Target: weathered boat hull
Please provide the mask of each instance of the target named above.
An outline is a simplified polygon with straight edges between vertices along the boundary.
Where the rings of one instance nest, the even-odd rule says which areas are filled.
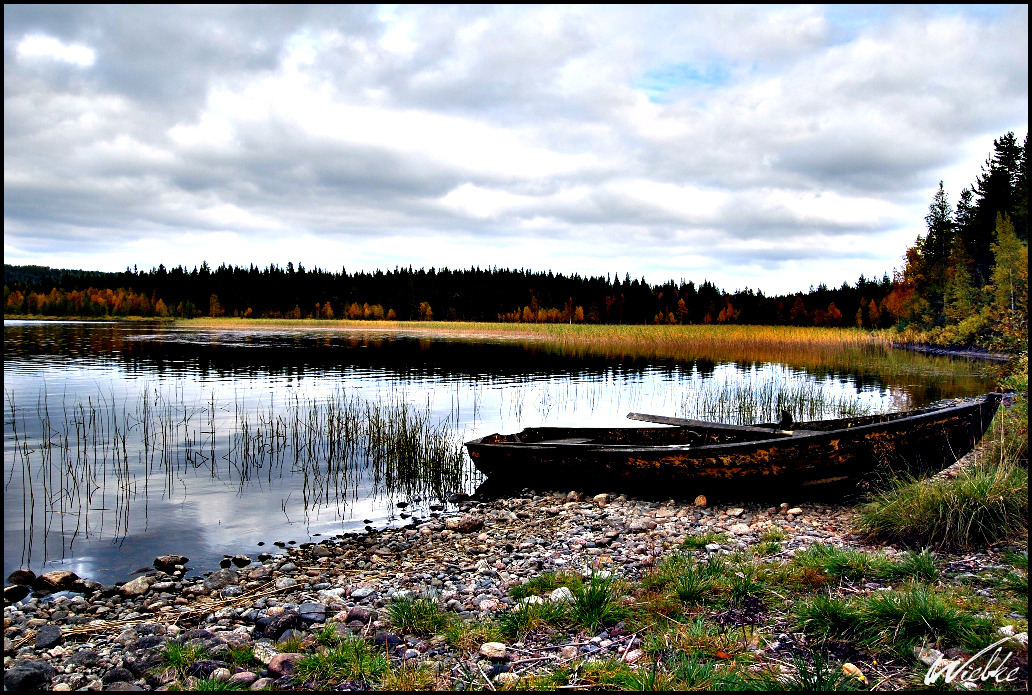
[[[683,494],[696,486],[709,490],[719,487],[762,489],[766,487],[811,487],[835,483],[850,484],[904,471],[921,476],[950,465],[972,449],[985,432],[1000,403],[1001,394],[989,394],[981,398],[905,413],[797,424],[791,432],[775,430],[773,426],[742,427],[692,421],[690,425],[667,428],[532,428],[513,435],[494,434],[465,443],[474,463],[487,477],[520,480],[538,486],[548,481],[656,486]]]

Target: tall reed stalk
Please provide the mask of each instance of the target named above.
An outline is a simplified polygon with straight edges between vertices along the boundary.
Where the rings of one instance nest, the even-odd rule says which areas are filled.
[[[272,403],[251,405],[238,395],[224,407],[213,391],[199,404],[189,402],[182,390],[174,387],[171,393],[146,386],[135,400],[101,396],[80,401],[54,401],[44,389],[39,395],[34,413],[20,408],[12,392],[5,390],[5,407],[5,487],[20,486],[22,492],[23,564],[31,562],[36,527],[43,525],[44,555],[47,551],[46,537],[59,532],[71,548],[78,537],[103,536],[112,501],[115,528],[109,533],[116,542],[124,541],[131,531],[130,503],[146,506],[152,494],[151,477],[162,480],[161,497],[168,500],[191,469],[208,469],[212,478],[235,483],[240,490],[258,479],[300,477],[305,513],[316,506],[335,505],[340,509],[356,498],[360,480],[370,481],[376,494],[442,498],[447,492],[465,488],[470,474],[453,417],[435,423],[429,404],[420,410],[398,394],[372,401],[341,390],[320,398],[294,395],[280,408]],[[33,421],[35,434],[26,436],[28,420]]]

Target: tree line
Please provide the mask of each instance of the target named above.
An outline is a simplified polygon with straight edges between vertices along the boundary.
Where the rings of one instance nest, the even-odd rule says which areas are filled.
[[[205,263],[192,269],[159,267],[149,270],[128,269],[119,273],[51,269],[38,266],[4,266],[4,304],[6,316],[118,317],[123,316],[353,319],[358,320],[439,320],[637,324],[691,324],[724,323],[879,327],[891,325],[896,318],[885,302],[894,285],[887,275],[878,281],[865,279],[833,289],[822,285],[806,293],[772,296],[749,289],[728,293],[710,282],[670,281],[656,286],[629,276],[583,276],[505,269],[428,269],[398,268],[386,271],[333,272],[291,264],[261,268],[223,265],[213,269]]]
[[[381,320],[441,320],[631,324],[688,324],[729,323],[769,325],[888,327],[913,328],[937,342],[1020,349],[1022,338],[1027,350],[1027,146],[1008,133],[994,141],[994,149],[972,186],[963,190],[954,209],[941,183],[926,218],[927,230],[906,253],[903,269],[877,279],[864,278],[832,289],[823,284],[806,292],[769,296],[749,288],[728,293],[710,282],[670,281],[656,285],[625,275],[587,276],[499,268],[439,269],[399,268],[369,272],[332,271],[300,265],[222,266],[133,268],[117,273],[4,265],[4,316],[144,317],[216,317]]]

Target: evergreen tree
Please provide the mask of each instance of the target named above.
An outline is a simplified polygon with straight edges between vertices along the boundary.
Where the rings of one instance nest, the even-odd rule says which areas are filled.
[[[964,246],[963,242],[958,236],[954,241],[948,265],[944,301],[944,313],[947,324],[957,324],[976,314],[980,304],[977,290],[974,285],[971,268],[972,261]]]
[[[992,246],[995,262],[992,271],[992,312],[996,330],[1001,334],[999,346],[1012,350],[1027,350],[1028,258],[1028,245],[1017,238],[1014,227],[1007,216],[1002,214],[997,217],[996,238]]]
[[[924,285],[918,287],[917,291],[925,296],[929,305],[926,322],[935,325],[943,325],[943,307],[946,284],[948,263],[954,235],[954,223],[952,210],[941,180],[925,219],[928,232],[921,247]]]

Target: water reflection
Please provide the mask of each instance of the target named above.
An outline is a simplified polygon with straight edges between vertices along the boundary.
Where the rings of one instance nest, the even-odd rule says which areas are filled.
[[[254,552],[259,542],[290,541],[399,521],[395,501],[413,502],[405,511],[420,517],[452,491],[471,491],[479,481],[460,445],[475,436],[539,425],[619,426],[629,410],[745,422],[770,419],[769,411],[791,400],[798,419],[834,417],[849,409],[880,412],[988,390],[987,381],[968,365],[915,355],[875,356],[870,364],[807,368],[713,355],[676,359],[580,352],[573,357],[543,343],[440,339],[378,332],[346,333],[330,330],[220,331],[185,329],[165,324],[126,324],[5,322],[5,574],[22,565],[40,571],[60,564],[99,581],[116,581],[164,552],[183,552],[197,569],[212,569],[224,553]]]

